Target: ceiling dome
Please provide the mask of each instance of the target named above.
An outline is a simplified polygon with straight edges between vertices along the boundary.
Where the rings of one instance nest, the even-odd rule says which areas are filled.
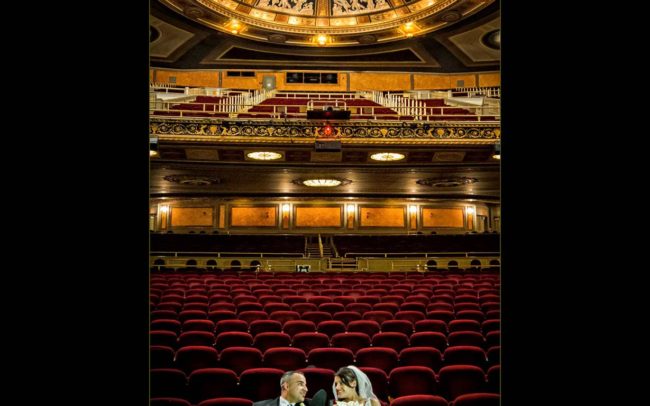
[[[495,0],[192,0],[160,0],[166,5],[189,18],[220,31],[226,32],[253,40],[304,46],[351,46],[394,41],[431,32],[461,20],[491,4]]]

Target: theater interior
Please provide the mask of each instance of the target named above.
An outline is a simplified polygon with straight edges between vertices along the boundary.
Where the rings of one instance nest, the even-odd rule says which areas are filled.
[[[486,0],[154,0],[150,1],[149,100],[149,189],[150,405],[195,406],[246,405],[280,396],[280,379],[285,371],[299,371],[306,377],[309,399],[320,389],[326,390],[328,404],[336,404],[332,384],[338,368],[354,364],[368,376],[380,405],[496,406],[500,404],[501,188],[501,143],[500,2]]]

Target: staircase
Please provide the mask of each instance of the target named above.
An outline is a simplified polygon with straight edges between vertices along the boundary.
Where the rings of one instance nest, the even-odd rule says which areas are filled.
[[[322,244],[322,240],[319,234],[318,237],[306,237],[305,242],[305,250],[307,257],[312,258],[327,258],[332,257],[332,251],[331,247],[327,244]],[[322,247],[322,256],[321,253],[321,245]]]
[[[349,258],[343,257],[331,258],[331,256],[328,260],[328,265],[327,270],[350,271],[357,270],[357,263],[356,258]]]
[[[307,256],[311,258],[316,258],[331,257],[332,255],[331,248],[328,246],[324,246],[323,249],[323,255],[321,256],[319,245],[318,243],[309,243],[306,247]]]

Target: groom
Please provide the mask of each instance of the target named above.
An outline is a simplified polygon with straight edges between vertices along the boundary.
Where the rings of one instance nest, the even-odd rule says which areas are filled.
[[[324,390],[319,390],[312,399],[304,399],[308,390],[305,377],[302,373],[295,371],[287,371],[282,376],[280,381],[281,393],[279,398],[266,400],[255,402],[252,406],[325,406],[326,398],[326,394]]]

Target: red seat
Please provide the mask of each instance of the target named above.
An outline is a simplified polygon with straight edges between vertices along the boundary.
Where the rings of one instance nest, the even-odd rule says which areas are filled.
[[[184,399],[177,398],[161,397],[151,398],[150,402],[150,406],[191,406],[190,402]]]
[[[341,367],[353,364],[354,359],[354,355],[352,351],[346,348],[336,348],[333,347],[329,348],[316,348],[308,352],[308,363],[317,367],[330,369],[336,371]]]
[[[469,331],[459,331],[455,332],[448,333],[448,343],[450,347],[452,346],[465,345],[476,346],[481,348],[485,348],[485,341],[482,334],[477,332]]]
[[[219,364],[221,367],[231,369],[239,376],[245,369],[258,368],[263,366],[263,354],[259,349],[250,347],[240,347],[236,346],[227,348],[221,351],[219,355]]]
[[[282,327],[282,331],[292,337],[297,333],[306,332],[316,332],[316,325],[312,321],[304,320],[290,320],[286,321]]]
[[[304,351],[300,348],[286,347],[278,347],[274,348],[270,348],[264,352],[263,361],[263,366],[269,368],[276,368],[284,371],[297,370],[305,367],[307,357]]]
[[[308,303],[304,302],[306,303],[295,303],[291,305],[291,310],[299,313],[302,315],[306,312],[311,312],[318,311],[318,306],[312,303]]]
[[[410,337],[410,342],[411,346],[423,346],[432,347],[437,349],[442,352],[444,352],[448,345],[447,342],[447,338],[443,333],[437,332],[419,332],[413,333]]]
[[[261,310],[251,310],[249,311],[244,311],[238,314],[239,319],[244,321],[250,325],[250,323],[256,320],[264,320],[269,319],[269,316],[265,311]]]
[[[379,368],[388,374],[394,368],[398,366],[398,353],[393,348],[381,347],[371,347],[367,348],[358,349],[355,356],[357,366],[362,367],[368,367]]]
[[[251,322],[249,326],[250,334],[254,337],[261,333],[268,332],[278,332],[278,333],[282,331],[282,325],[279,321],[275,320],[256,320]]]
[[[253,401],[257,401],[274,398],[278,397],[280,379],[284,371],[274,368],[252,368],[241,373],[239,380],[239,385],[241,396]]]
[[[317,332],[325,334],[331,339],[334,334],[341,333],[346,331],[346,326],[342,321],[336,320],[327,320],[319,323],[317,327]],[[359,321],[354,321],[349,324],[361,322]],[[350,326],[347,327],[350,328]]]
[[[399,332],[405,334],[409,337],[413,332],[413,328],[414,330],[413,323],[409,320],[402,320],[404,319],[399,320],[395,319],[396,320],[387,320],[381,323],[381,332]]]
[[[364,321],[365,320],[373,320],[379,323],[380,324],[386,320],[390,320],[394,319],[394,318],[393,314],[387,311],[378,311],[374,310],[364,313],[362,317]]]
[[[452,365],[441,368],[439,372],[439,380],[440,392],[442,396],[449,400],[453,400],[458,396],[469,393],[485,392],[486,388],[486,382],[485,375],[482,369],[476,366],[470,365]]]
[[[389,391],[392,398],[397,398],[402,396],[415,395],[432,395],[437,393],[437,384],[435,375],[432,369],[421,366],[406,366],[394,368],[389,375]]]
[[[151,369],[150,374],[150,393],[151,397],[162,397],[185,398],[187,393],[187,378],[185,373],[179,369],[169,368],[162,368],[158,369]]]
[[[191,373],[188,380],[188,384],[189,398],[194,405],[204,400],[215,398],[237,396],[238,394],[238,379],[236,373],[231,370],[222,368],[207,368],[196,370]]]
[[[344,324],[348,325],[350,322],[363,319],[362,318],[362,317],[359,313],[350,311],[340,311],[333,314],[333,319],[336,320],[342,321]]]
[[[444,321],[440,320],[432,320],[426,319],[415,322],[414,327],[415,332],[422,332],[427,331],[434,332],[438,332],[442,333],[446,335],[448,331],[447,325]]]
[[[366,333],[358,332],[348,332],[344,333],[339,333],[334,335],[331,339],[330,343],[332,347],[348,348],[354,353],[363,348],[369,347],[371,343],[371,339]]]
[[[174,366],[173,362],[174,356],[174,349],[168,346],[164,346],[152,345],[150,348],[150,368],[173,368]]]
[[[289,347],[291,344],[291,338],[288,334],[284,333],[276,332],[263,332],[256,335],[253,340],[253,346],[263,352],[270,348],[277,347]]]
[[[302,320],[309,320],[313,322],[317,325],[321,322],[324,321],[329,320],[333,320],[332,316],[331,314],[327,312],[317,311],[307,311],[303,313],[302,314]]]
[[[454,346],[446,349],[443,354],[444,361],[445,365],[474,365],[479,367],[485,369],[487,365],[487,357],[484,350],[482,348],[473,346]]]
[[[405,347],[409,346],[409,339],[407,335],[402,333],[396,332],[381,332],[374,335],[372,339],[372,345],[375,347],[387,347],[395,349],[398,353]]]
[[[410,395],[408,396],[403,396],[395,399],[389,404],[392,406],[449,406],[447,400],[439,396],[431,395]]]
[[[212,332],[200,331],[188,331],[182,333],[178,338],[178,348],[189,346],[206,346],[210,347],[214,345],[215,341],[215,337]]]
[[[229,331],[218,334],[215,341],[215,348],[220,351],[226,348],[233,347],[250,347],[253,342],[253,337],[248,333],[236,331]]]
[[[274,303],[269,303],[263,306],[263,310],[268,314],[269,314],[276,311],[288,311],[292,310],[290,305],[286,303],[278,303],[272,302]]]
[[[467,319],[457,319],[449,322],[448,325],[449,332],[464,331],[472,331],[480,333],[481,331],[481,325],[479,321]]]
[[[248,399],[227,397],[223,398],[211,399],[200,402],[197,406],[252,406],[253,402]]]
[[[309,367],[299,370],[305,377],[307,382],[308,390],[306,397],[311,398],[317,391],[322,389],[327,393],[328,401],[333,400],[334,396],[332,390],[332,384],[334,380],[334,370],[315,367]]]
[[[218,367],[218,352],[215,348],[204,346],[189,346],[180,348],[176,353],[175,358],[175,366],[188,374],[197,369],[206,368],[213,368]]]
[[[299,333],[294,336],[291,342],[293,347],[300,348],[308,354],[312,350],[318,348],[324,348],[330,346],[330,340],[328,336],[322,333],[312,332],[314,333]]]
[[[437,371],[441,368],[443,363],[441,351],[436,348],[415,346],[404,348],[399,354],[399,366],[423,366],[431,369]]]
[[[372,386],[373,392],[379,400],[384,402],[388,402],[389,398],[388,375],[384,370],[378,368],[370,367],[360,367],[359,369],[367,375],[370,381]]]
[[[213,332],[217,335],[221,333],[231,331],[248,332],[248,325],[245,321],[241,320],[222,320],[217,322]]]
[[[347,332],[359,332],[367,334],[370,337],[374,336],[376,333],[380,332],[381,328],[379,324],[375,321],[369,320],[355,320],[349,322],[347,326]]]
[[[498,394],[490,393],[472,393],[458,396],[455,400],[452,406],[500,406],[500,397]]]

